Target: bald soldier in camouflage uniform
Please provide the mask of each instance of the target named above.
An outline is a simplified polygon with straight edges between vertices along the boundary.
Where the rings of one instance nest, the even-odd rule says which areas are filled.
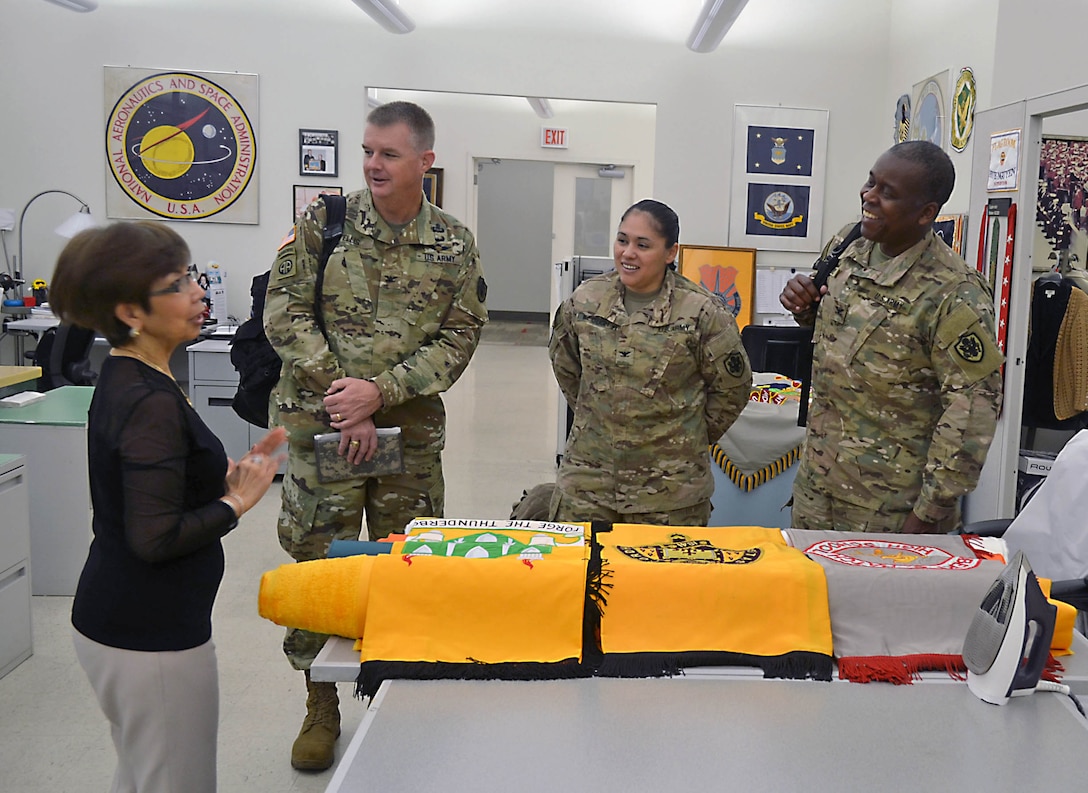
[[[959,498],[974,489],[994,433],[1002,395],[1000,368],[1003,358],[996,345],[993,298],[981,276],[932,232],[932,222],[954,186],[954,171],[948,156],[932,143],[917,141],[896,145],[877,160],[862,191],[862,237],[847,248],[820,299],[807,275],[794,276],[783,291],[781,302],[803,325],[815,322],[812,400],[804,449],[793,488],[793,524],[796,528],[879,532],[944,533],[959,525]],[[828,250],[846,235],[847,227],[829,243]]]
[[[616,271],[584,281],[556,312],[550,346],[553,372],[575,415],[549,509],[553,520],[600,520],[669,525],[706,525],[711,513],[710,499],[714,489],[708,449],[737,418],[750,396],[752,375],[734,318],[715,296],[667,266],[675,261],[679,225],[674,212],[662,203],[648,200],[635,204],[623,216],[614,249]]]
[[[283,483],[279,533],[281,545],[298,561],[324,558],[332,539],[358,539],[365,512],[368,537],[374,541],[401,529],[415,517],[444,515],[444,489],[440,457],[445,437],[445,415],[440,393],[448,389],[466,369],[486,320],[486,288],[473,235],[463,224],[423,198],[422,176],[433,163],[434,128],[429,116],[414,104],[398,102],[379,107],[369,115],[364,142],[364,172],[369,188],[348,195],[343,236],[325,268],[322,309],[328,341],[314,320],[315,275],[323,243],[325,208],[322,198],[310,205],[280,249],[271,270],[265,309],[266,334],[284,363],[273,397],[273,422],[288,429],[289,455]],[[339,723],[334,684],[310,683],[307,670],[327,636],[289,629],[283,649],[294,668],[307,671],[308,716],[291,755],[296,768],[321,769],[330,766]],[[370,456],[376,444],[375,427],[402,427],[405,474],[318,483],[312,436],[333,430],[343,433],[340,452],[354,462]]]

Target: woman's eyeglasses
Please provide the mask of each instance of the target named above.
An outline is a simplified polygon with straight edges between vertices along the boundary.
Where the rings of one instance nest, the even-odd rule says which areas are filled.
[[[149,296],[160,296],[180,293],[188,289],[195,280],[190,273],[180,276],[165,287],[157,290],[152,290],[148,292]]]

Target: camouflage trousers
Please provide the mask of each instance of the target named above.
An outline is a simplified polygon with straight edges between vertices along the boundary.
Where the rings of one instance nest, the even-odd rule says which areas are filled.
[[[359,540],[365,516],[366,534],[371,541],[402,530],[415,517],[444,517],[444,487],[440,451],[405,453],[405,473],[400,475],[347,480],[322,484],[317,479],[313,447],[291,444],[288,451],[288,463],[282,486],[282,502],[278,525],[280,545],[298,562],[325,558],[330,543],[336,539]],[[307,670],[328,636],[297,629],[288,629],[283,644],[284,652],[294,669]]]
[[[910,511],[892,512],[850,504],[805,486],[795,480],[793,489],[791,523],[793,528],[818,530],[881,533],[900,533]],[[955,513],[936,524],[931,533],[947,533],[956,529],[959,523],[959,509]]]
[[[673,510],[637,513],[620,513],[596,503],[577,494],[567,493],[556,488],[553,493],[549,507],[549,520],[563,522],[580,522],[603,521],[614,523],[646,524],[672,526],[707,526],[712,509],[711,501],[707,500],[694,505]]]

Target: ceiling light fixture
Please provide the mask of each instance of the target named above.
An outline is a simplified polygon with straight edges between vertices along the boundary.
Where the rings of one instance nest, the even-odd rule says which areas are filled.
[[[97,9],[98,5],[97,0],[48,0],[55,4],[76,12],[89,12]]]
[[[708,53],[716,49],[749,0],[706,0],[698,18],[687,41],[687,47],[695,52]]]
[[[402,11],[394,0],[353,0],[354,3],[389,32],[400,34],[410,33],[415,27],[414,22]]]
[[[531,97],[526,97],[527,101],[537,115],[543,119],[549,119],[554,117],[554,112],[547,98]]]

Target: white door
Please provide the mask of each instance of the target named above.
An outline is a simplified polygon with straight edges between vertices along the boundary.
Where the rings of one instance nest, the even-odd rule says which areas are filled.
[[[623,174],[622,178],[600,176],[601,166],[592,164],[556,164],[554,172],[553,237],[552,262],[568,261],[572,256],[612,256],[612,242],[622,214],[632,203],[633,167],[616,166],[612,172]],[[553,279],[551,306],[553,311],[559,306],[558,279]]]

